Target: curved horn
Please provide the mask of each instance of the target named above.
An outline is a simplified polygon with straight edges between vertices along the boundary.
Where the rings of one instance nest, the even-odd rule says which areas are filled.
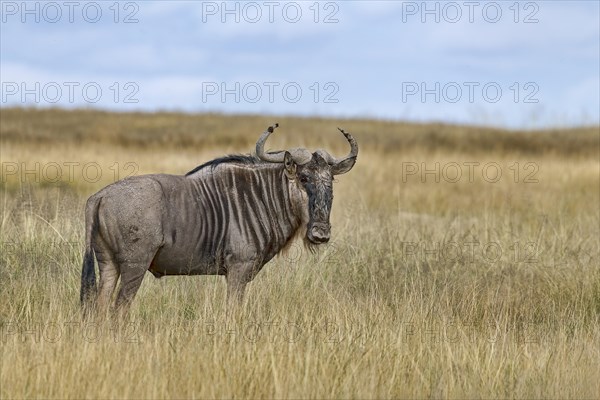
[[[269,153],[265,153],[264,148],[265,143],[268,138],[273,131],[280,125],[276,122],[275,124],[267,128],[267,130],[261,135],[256,144],[256,153],[258,157],[262,160],[274,163],[284,163],[284,158],[285,152]]]
[[[335,158],[325,151],[323,151],[320,153],[330,165],[336,165],[345,160],[351,158],[356,158],[358,153],[358,145],[356,141],[351,134],[346,132],[342,129],[338,127],[338,130],[345,136],[349,143],[351,147],[350,152],[346,157]]]
[[[356,141],[351,134],[346,132],[342,129],[338,127],[338,130],[345,136],[349,143],[351,147],[350,153],[345,157],[342,159],[336,160],[338,163],[348,158],[352,158],[352,157],[356,158],[358,154],[358,145]]]

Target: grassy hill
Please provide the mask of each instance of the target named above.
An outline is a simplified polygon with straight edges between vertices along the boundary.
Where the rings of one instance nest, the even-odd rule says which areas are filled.
[[[565,155],[597,156],[600,148],[600,127],[592,127],[548,130],[507,130],[484,127],[450,125],[437,123],[423,124],[362,119],[344,119],[306,118],[281,116],[163,113],[117,113],[89,110],[33,109],[10,108],[1,110],[0,134],[3,142],[25,142],[34,145],[62,142],[76,143],[81,145],[99,143],[136,148],[173,148],[177,149],[219,147],[242,149],[251,149],[261,131],[274,122],[280,122],[279,138],[274,138],[274,143],[284,146],[321,146],[337,150],[345,145],[344,141],[339,139],[335,128],[339,125],[357,135],[363,148],[384,153],[409,151],[416,148],[431,151],[494,152],[513,152],[521,154],[537,154],[554,153]]]

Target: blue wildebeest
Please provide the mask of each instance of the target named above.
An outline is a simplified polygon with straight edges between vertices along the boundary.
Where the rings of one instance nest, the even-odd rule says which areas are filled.
[[[88,199],[85,211],[86,227],[80,298],[83,306],[96,304],[101,312],[106,311],[119,278],[121,282],[114,308],[126,310],[140,286],[147,270],[159,278],[166,275],[226,275],[228,298],[242,298],[245,287],[269,260],[291,243],[295,236],[303,236],[305,245],[312,246],[327,242],[330,236],[330,214],[333,196],[332,189],[333,176],[348,172],[356,162],[359,147],[352,136],[340,129],[350,144],[351,150],[347,156],[337,159],[322,149],[312,153],[305,149],[293,149],[289,151],[264,152],[265,141],[279,124],[274,124],[261,135],[256,145],[256,155],[230,155],[207,162],[183,176],[161,174],[130,177],[107,186]],[[94,263],[94,253],[97,259],[100,278],[97,293]]]

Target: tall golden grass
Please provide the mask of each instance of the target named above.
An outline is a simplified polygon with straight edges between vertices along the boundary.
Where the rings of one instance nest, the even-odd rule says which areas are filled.
[[[1,255],[0,260],[0,398],[222,398],[227,397],[332,398],[448,397],[453,398],[597,398],[600,393],[600,172],[598,127],[541,131],[516,131],[436,124],[417,125],[386,121],[321,119],[268,116],[155,114],[23,109],[2,109],[0,123],[2,172],[0,210]],[[331,242],[315,254],[307,254],[300,244],[269,263],[250,286],[243,309],[233,317],[226,312],[224,279],[217,277],[168,277],[158,280],[148,274],[135,300],[128,321],[98,324],[80,319],[78,295],[83,245],[83,206],[88,196],[108,183],[132,173],[184,173],[216,155],[250,152],[259,134],[275,120],[281,124],[270,147],[323,147],[342,155],[347,145],[335,128],[339,125],[354,134],[361,148],[355,169],[335,182]]]

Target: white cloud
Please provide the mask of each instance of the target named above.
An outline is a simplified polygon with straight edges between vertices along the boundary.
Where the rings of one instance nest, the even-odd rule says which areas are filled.
[[[598,121],[599,20],[597,3],[575,2],[539,2],[538,24],[515,24],[510,13],[499,23],[421,23],[419,16],[402,23],[403,3],[390,1],[366,2],[335,2],[340,9],[324,9],[326,2],[319,2],[319,23],[314,23],[314,2],[301,2],[302,16],[296,24],[284,20],[281,7],[275,9],[274,22],[269,22],[266,8],[261,9],[263,21],[254,24],[243,20],[254,15],[240,14],[240,23],[232,22],[234,16],[226,15],[230,23],[221,23],[221,15],[204,15],[199,3],[155,1],[139,3],[138,24],[7,24],[2,27],[1,69],[3,82],[98,82],[104,90],[103,100],[94,105],[119,109],[135,107],[150,110],[162,108],[207,109],[208,103],[202,101],[202,82],[234,82],[299,81],[305,89],[313,82],[334,81],[340,85],[339,104],[325,104],[312,101],[260,103],[212,101],[209,105],[223,111],[318,113],[350,116],[364,114],[386,117],[468,121],[478,122],[482,119],[509,124],[525,124],[534,112],[543,120],[552,121],[552,115],[567,115],[573,120],[586,113]],[[535,80],[541,88],[538,109],[512,103],[458,105],[429,103],[403,104],[400,92],[402,82],[415,80],[451,81],[494,80],[506,82]],[[111,101],[110,95],[113,82],[124,84],[131,81],[139,86],[139,102],[134,105]],[[323,18],[334,10],[339,23],[323,24]],[[503,9],[507,10],[514,2],[504,2]],[[239,11],[248,3],[238,2]]]

